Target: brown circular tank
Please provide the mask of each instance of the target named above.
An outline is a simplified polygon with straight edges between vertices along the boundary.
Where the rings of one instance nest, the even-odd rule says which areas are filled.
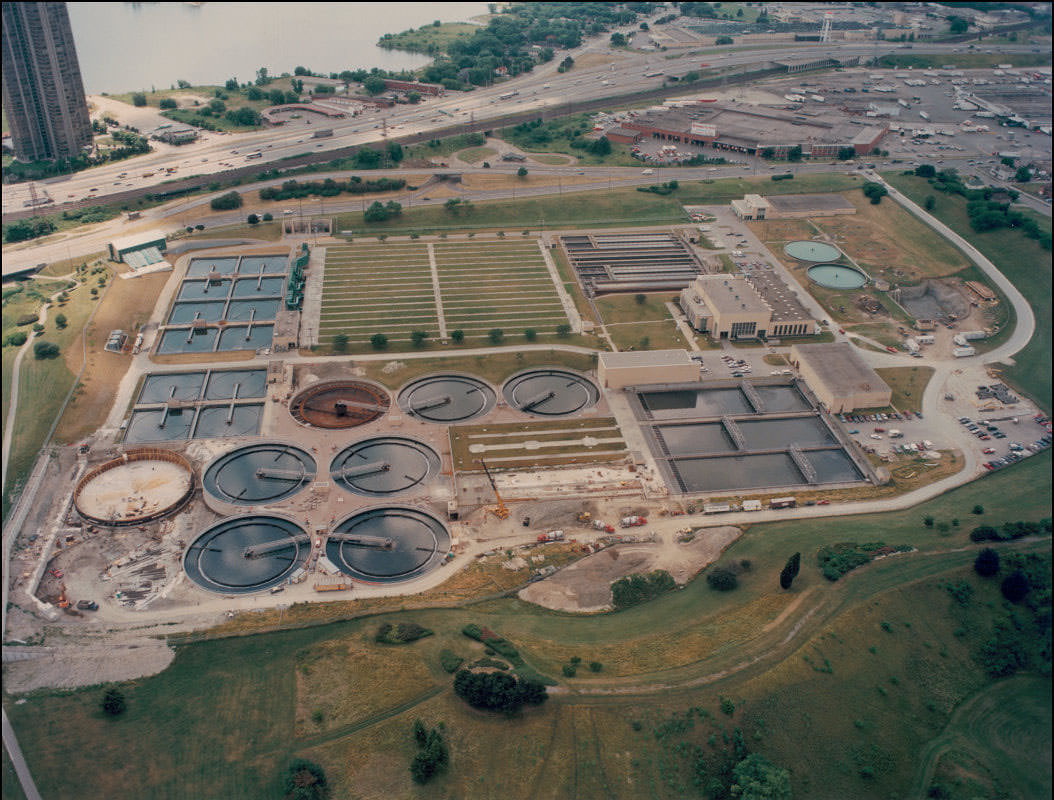
[[[289,405],[290,413],[300,423],[316,428],[337,429],[351,428],[368,423],[384,415],[390,406],[390,397],[381,386],[369,382],[356,380],[319,381],[305,389],[295,396]]]
[[[193,465],[179,453],[158,448],[138,448],[97,466],[88,471],[79,482],[74,492],[73,500],[76,510],[85,520],[97,524],[116,527],[142,524],[156,520],[181,510],[191,498],[195,485]]]

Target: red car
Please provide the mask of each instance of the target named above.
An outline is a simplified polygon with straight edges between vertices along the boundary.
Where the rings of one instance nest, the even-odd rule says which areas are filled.
[[[993,454],[996,452],[994,448],[988,447],[983,450],[983,454]]]

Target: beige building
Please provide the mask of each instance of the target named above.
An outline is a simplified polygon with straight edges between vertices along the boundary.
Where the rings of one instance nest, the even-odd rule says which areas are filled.
[[[698,381],[700,374],[700,365],[691,358],[686,350],[658,350],[654,351],[599,352],[597,374],[601,385],[610,389],[620,389],[627,386],[666,383],[681,383]]]
[[[728,339],[790,337],[813,335],[817,332],[816,322],[791,289],[775,273],[765,272],[749,278],[741,275],[717,274],[700,276],[680,294],[680,304],[690,324],[695,330],[707,333],[713,340]]]
[[[814,194],[794,194],[765,197],[755,194],[745,195],[743,199],[731,201],[731,208],[741,220],[790,219],[853,214],[857,213],[856,207],[842,195],[835,193],[818,193]]]
[[[790,358],[820,402],[832,413],[850,412],[859,409],[889,407],[891,399],[891,389],[877,374],[854,350],[853,346],[847,343],[798,344],[791,348]]]

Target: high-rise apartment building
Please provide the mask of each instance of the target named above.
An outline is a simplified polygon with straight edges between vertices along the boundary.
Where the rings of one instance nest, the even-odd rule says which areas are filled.
[[[11,131],[16,157],[24,161],[50,160],[75,156],[92,143],[92,130],[66,2],[3,2],[2,7],[2,35],[3,103]]]

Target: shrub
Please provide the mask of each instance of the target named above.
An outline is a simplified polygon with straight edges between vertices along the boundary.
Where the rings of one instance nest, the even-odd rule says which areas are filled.
[[[286,771],[283,785],[285,797],[291,800],[322,800],[328,796],[327,780],[324,771],[319,765],[302,758],[296,758],[290,764]]]
[[[499,329],[493,329],[488,332],[488,337],[492,344],[496,345],[501,344],[504,338],[504,334],[503,330]]]
[[[108,716],[117,716],[124,712],[127,706],[125,697],[123,693],[120,689],[114,687],[107,690],[103,697],[101,704],[102,709]]]
[[[725,567],[716,567],[711,570],[707,576],[707,583],[713,589],[719,591],[731,591],[738,587],[738,579],[736,575],[732,570]]]
[[[956,601],[961,605],[967,605],[972,597],[974,592],[973,588],[966,580],[960,580],[955,583],[947,585],[947,590]]]
[[[64,314],[58,313],[55,318],[55,324],[59,329],[63,329],[67,327],[68,322],[67,318]]]
[[[264,222],[269,222],[273,220],[273,215],[269,212],[265,213],[264,213],[262,218]]]
[[[557,326],[556,331],[557,336],[561,338],[566,338],[570,335],[572,330],[570,324],[564,323]]]
[[[139,107],[143,107],[147,105],[147,99],[145,93],[140,92],[132,93],[132,101],[134,106]]]
[[[428,337],[429,334],[425,331],[416,330],[411,333],[411,340],[414,347],[421,348],[425,346],[425,341]]]
[[[34,357],[38,360],[44,360],[56,358],[60,353],[60,348],[56,344],[41,340],[34,344]]]
[[[159,107],[162,109],[170,109],[177,108],[177,101],[172,98],[162,98],[159,102]]]
[[[981,515],[984,513],[984,509],[983,505],[978,504],[973,506],[971,514],[972,513],[976,515]]]
[[[16,331],[8,335],[6,342],[7,345],[16,346],[21,346],[28,340],[28,335],[23,331]]]
[[[21,326],[30,325],[38,322],[38,314],[26,314],[18,317],[16,321],[16,325]]]
[[[465,660],[447,648],[440,651],[440,660],[442,668],[448,673],[453,674],[461,665]]]
[[[733,700],[725,697],[720,697],[720,708],[723,713],[730,717],[734,715],[736,706]]]
[[[524,336],[527,342],[534,342],[537,338],[537,332],[533,329],[528,328],[524,332]]]
[[[455,343],[459,344],[463,342],[464,338],[464,331],[460,329],[454,329],[450,334],[451,340]]]
[[[794,579],[800,571],[800,553],[794,553],[788,560],[780,575],[780,587],[786,590],[790,589]]]
[[[643,306],[646,302],[647,298],[645,294],[641,293],[634,294],[634,299],[637,305]]]
[[[998,552],[990,548],[984,548],[978,555],[975,560],[974,565],[975,572],[982,577],[992,577],[998,573],[1000,568],[1000,558]]]
[[[676,583],[670,574],[664,570],[657,570],[647,574],[634,574],[625,576],[613,582],[611,586],[614,607],[620,609],[629,607],[650,600],[676,588]]]
[[[374,638],[375,642],[386,644],[406,644],[428,636],[432,636],[434,632],[415,623],[403,622],[405,623],[386,623],[380,626]]]
[[[349,342],[349,337],[346,333],[335,334],[333,341],[333,349],[338,352],[345,352]]]
[[[562,672],[565,677],[571,678],[575,677],[577,669],[576,665],[570,664],[566,664],[562,666]]]
[[[592,661],[589,665],[590,670],[595,673],[601,672],[603,667],[602,662]]]
[[[372,347],[376,350],[383,350],[387,348],[388,342],[387,336],[381,333],[372,335],[370,341]]]

